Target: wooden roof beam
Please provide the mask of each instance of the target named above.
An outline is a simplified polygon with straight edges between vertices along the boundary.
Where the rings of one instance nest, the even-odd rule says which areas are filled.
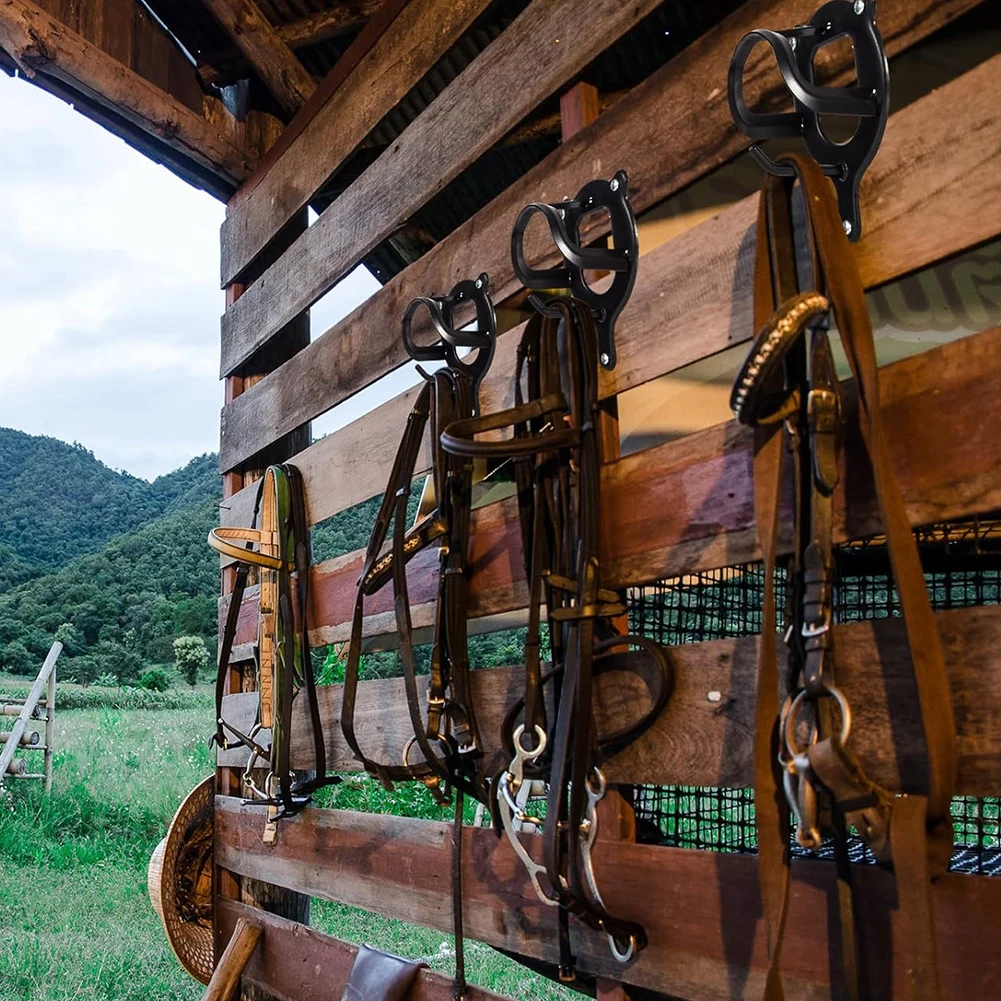
[[[80,94],[119,115],[231,185],[237,184],[248,176],[254,167],[254,158],[221,129],[88,41],[29,0],[4,0],[0,5],[0,44],[27,77],[56,81],[65,90]]]
[[[279,38],[293,51],[305,48],[338,38],[361,29],[382,5],[382,0],[353,0],[324,11],[276,27]],[[199,60],[198,73],[204,84],[222,86],[248,75],[251,66],[236,47],[207,53]]]
[[[292,115],[303,106],[316,89],[316,82],[302,65],[274,27],[252,0],[202,0],[268,88],[285,112]]]

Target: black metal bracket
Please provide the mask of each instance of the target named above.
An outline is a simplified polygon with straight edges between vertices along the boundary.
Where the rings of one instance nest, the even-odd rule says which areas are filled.
[[[613,368],[616,360],[614,325],[630,295],[635,282],[638,258],[638,238],[635,218],[628,199],[628,180],[625,171],[619,170],[611,180],[596,179],[583,186],[575,197],[557,204],[533,203],[526,206],[518,216],[512,234],[512,260],[515,271],[524,286],[531,289],[569,289],[571,296],[585,303],[593,312],[599,336],[600,362],[606,369]],[[526,262],[524,251],[524,235],[532,216],[538,213],[546,219],[553,240],[564,260],[563,266],[534,270]],[[614,248],[581,247],[581,220],[599,210],[608,211]],[[585,278],[585,271],[609,271],[614,276],[608,288],[600,293],[589,286]],[[535,308],[545,315],[555,315],[534,293],[528,297]]]
[[[883,42],[876,26],[876,0],[831,0],[820,8],[808,24],[781,31],[755,29],[740,40],[731,59],[728,75],[728,98],[735,123],[752,139],[803,137],[808,151],[833,182],[846,235],[851,242],[857,242],[862,232],[858,195],[861,178],[877,152],[889,112],[889,70]],[[749,110],[743,98],[743,73],[750,52],[761,42],[768,44],[774,53],[782,79],[792,95],[796,111],[785,113],[760,113]],[[819,48],[846,35],[854,47],[857,85],[851,88],[816,86],[813,60]],[[821,116],[849,116],[857,119],[857,130],[848,141],[840,143],[827,138],[822,127]],[[793,167],[775,162],[756,144],[749,150],[766,171],[781,176],[791,176]]]
[[[443,361],[452,369],[468,375],[472,379],[474,415],[479,413],[478,391],[481,382],[492,361],[496,343],[496,316],[489,290],[489,277],[484,272],[474,280],[464,280],[457,283],[447,295],[417,297],[410,302],[403,316],[402,335],[407,352],[414,361]],[[427,310],[438,339],[427,346],[415,343],[412,332],[413,317],[422,306]],[[455,313],[466,302],[471,302],[475,310],[475,327],[456,328]],[[460,359],[457,348],[473,348],[475,352]]]

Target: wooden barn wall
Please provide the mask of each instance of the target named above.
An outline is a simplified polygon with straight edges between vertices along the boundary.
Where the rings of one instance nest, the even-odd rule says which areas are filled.
[[[203,109],[203,92],[194,67],[138,0],[36,0],[37,5],[87,40],[201,116]]]
[[[558,200],[592,178],[628,170],[632,205],[640,213],[687,189],[747,148],[726,107],[726,71],[736,40],[753,27],[792,25],[812,16],[817,0],[751,0],[605,111],[347,317],[310,341],[300,335],[307,310],[375,246],[545,99],[566,90],[595,55],[626,33],[656,2],[596,0],[585,19],[566,18],[567,4],[535,0],[309,228],[295,219],[325,180],[486,5],[472,0],[449,5],[410,0],[320,104],[305,115],[230,205],[221,240],[227,308],[222,320],[221,373],[228,384],[221,429],[225,525],[248,525],[263,459],[289,456],[304,474],[311,525],[383,491],[414,389],[310,445],[307,424],[405,362],[398,321],[412,296],[445,291],[458,279],[488,270],[496,302],[519,291],[509,258],[509,233],[519,209],[530,200]],[[995,98],[1001,55],[994,55],[895,112],[861,191],[865,235],[853,251],[864,285],[870,290],[998,238],[1001,227],[1001,108]],[[217,934],[220,945],[267,886],[339,902],[448,931],[452,831],[434,822],[311,809],[280,826],[276,845],[262,845],[262,811],[238,800],[246,752],[220,750],[216,808]],[[607,985],[618,981],[697,1001],[760,996],[767,961],[754,859],[640,845],[613,835],[600,846],[597,866],[608,878],[610,903],[647,924],[651,945],[625,970],[612,962],[601,938],[574,928],[581,965]],[[759,558],[753,520],[750,435],[731,420],[605,463],[602,476],[604,584],[619,588]],[[883,367],[880,384],[890,448],[913,525],[1001,510],[1001,328],[986,328]],[[755,196],[715,211],[642,255],[636,288],[618,323],[619,365],[599,379],[604,401],[750,339]],[[756,636],[671,648],[677,688],[658,724],[607,766],[611,783],[742,787],[751,783]],[[878,779],[897,789],[925,757],[909,659],[899,619],[838,626],[839,682],[857,710],[852,743]],[[1001,796],[1001,610],[983,607],[938,613],[959,729],[959,793]],[[468,935],[501,948],[551,962],[556,941],[552,910],[539,904],[508,844],[486,829],[463,830]],[[1000,982],[1001,880],[950,874],[934,888],[945,992],[950,1001],[991,994]],[[266,945],[249,966],[244,982],[289,1001],[340,995],[353,948],[280,917],[264,917]],[[469,614],[478,621],[525,608],[516,505],[509,498],[474,511]],[[831,998],[829,940],[830,874],[823,862],[795,865],[786,967],[789,1000]],[[892,878],[871,867],[856,867],[864,914],[862,971],[873,996],[894,998],[901,979],[890,962],[899,924]],[[347,640],[361,553],[355,551],[313,566],[308,626],[317,644]],[[357,716],[361,743],[374,757],[398,755],[411,730],[398,679],[360,683]],[[976,0],[880,0],[879,23],[890,56],[907,51],[977,4]],[[838,541],[869,535],[882,527],[857,436],[849,436],[834,521]],[[256,628],[256,592],[250,589],[241,608],[223,715],[244,731],[257,707],[250,656]],[[517,663],[473,675],[485,736],[494,740],[523,670]],[[485,412],[510,404],[514,353],[522,326],[504,332],[480,396]],[[426,552],[407,567],[414,624],[425,636],[432,619],[437,557]],[[339,728],[340,687],[324,686],[318,695],[330,768],[358,770]],[[610,726],[634,709],[643,692],[601,681],[595,705],[600,724]],[[385,588],[367,606],[363,632],[375,643],[396,631],[391,598]],[[300,698],[294,718],[293,766],[313,766],[309,716]],[[823,53],[823,78],[844,81],[849,69],[834,49]],[[428,974],[420,996],[445,997],[448,979]],[[762,61],[750,74],[765,101],[775,97]],[[414,40],[407,60],[391,61],[404,39]],[[586,237],[604,236],[600,220]]]

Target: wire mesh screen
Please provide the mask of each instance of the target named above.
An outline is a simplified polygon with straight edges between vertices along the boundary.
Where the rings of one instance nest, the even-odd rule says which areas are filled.
[[[673,645],[755,634],[760,631],[764,573],[761,563],[757,563],[692,574],[631,590],[629,600],[630,628],[662,644]],[[633,790],[638,839],[645,842],[723,852],[754,853],[756,849],[752,790],[671,786],[638,786]],[[932,526],[915,531],[933,607],[937,610],[1001,603],[1001,518],[997,517]],[[844,622],[901,615],[884,538],[876,537],[836,550],[835,621]],[[956,845],[950,866],[954,871],[1001,876],[1001,825],[998,798],[957,797],[952,804]],[[848,849],[853,861],[872,861],[871,855],[858,838],[852,838]],[[784,581],[776,580],[776,594],[783,593]],[[815,857],[793,845],[794,854]]]

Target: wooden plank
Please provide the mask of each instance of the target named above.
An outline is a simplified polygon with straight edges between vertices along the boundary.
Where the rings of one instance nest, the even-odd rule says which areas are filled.
[[[600,843],[595,860],[598,881],[610,910],[643,922],[651,944],[625,968],[611,958],[603,937],[572,923],[572,939],[581,969],[680,997],[709,1001],[761,997],[767,960],[755,858],[618,842]],[[260,845],[258,808],[242,807],[236,799],[216,798],[215,843],[217,861],[237,871],[282,882],[310,894],[447,931],[450,926],[450,825],[385,816],[312,809],[282,824],[279,841],[273,848]],[[465,829],[463,880],[467,934],[488,944],[552,962],[557,958],[556,914],[537,900],[508,842],[489,829]],[[1001,880],[948,873],[933,888],[944,997],[952,1001],[994,996],[1001,979]],[[788,1001],[830,998],[830,971],[839,969],[834,928],[829,927],[834,880],[832,862],[794,861],[790,912],[782,955]],[[900,924],[892,875],[873,866],[853,866],[852,880],[859,897],[860,941],[869,944],[860,957],[867,996],[892,999],[902,979],[895,940]],[[541,854],[541,837],[525,836],[530,852]]]
[[[367,171],[348,188],[223,317],[222,376],[228,374],[270,338],[277,327],[310,306],[395,229],[521,121],[534,108],[657,5],[656,0],[591,0],[586,18],[567,17],[565,6],[545,0],[535,0],[456,78]],[[283,189],[292,187],[292,171],[279,179]],[[223,280],[239,270],[224,265]],[[224,260],[229,243],[224,223]],[[443,9],[439,3],[433,7],[440,21]],[[301,197],[309,198],[317,188],[313,187]],[[320,162],[329,171],[327,156]],[[272,223],[267,236],[277,231]]]
[[[222,870],[217,873],[214,891],[217,897],[235,897],[291,919],[308,923],[310,910],[309,898],[260,881],[247,878],[237,881],[232,874]],[[309,341],[308,315],[294,319],[255,361],[263,369],[280,364]],[[278,440],[261,455],[262,462],[280,462],[296,451],[300,450],[309,439],[309,426],[305,425]],[[253,691],[258,681],[249,665],[230,662],[227,674],[228,692]],[[244,792],[241,783],[245,769],[237,770],[216,767],[216,790],[227,794]],[[262,469],[226,473],[223,477],[224,500],[248,481],[258,479],[264,474]],[[225,383],[226,399],[232,399],[260,376],[256,373],[246,372],[240,376],[228,378]],[[236,576],[231,567],[222,572],[222,589],[224,594],[232,590]],[[227,303],[234,301],[244,292],[242,283],[234,283],[226,288]],[[304,229],[307,225],[306,212],[301,212],[286,227],[294,237],[294,228]],[[274,1001],[270,996],[262,992],[245,992],[246,1001]],[[217,956],[222,952],[218,925],[213,924]],[[266,769],[256,773],[256,782],[264,782]]]
[[[285,141],[277,156],[270,159],[268,169],[231,202],[221,233],[221,276],[224,285],[239,277],[295,212],[305,207],[318,189],[332,176],[377,124],[413,88],[488,5],[489,0],[458,0],[445,6],[433,0],[412,0],[404,5],[395,3],[396,17],[390,23],[380,19],[382,29],[353,65],[347,62],[351,49],[334,67],[309,106],[313,113],[292,141]],[[295,119],[289,129],[297,128]]]
[[[682,97],[691,105],[696,95],[678,93],[679,79],[671,75],[658,90],[643,84],[547,159],[309,347],[293,365],[271,376],[226,412],[221,461],[224,467],[238,462],[284,428],[318,415],[407,360],[399,333],[399,320],[411,297],[449,286],[468,270],[470,260],[489,273],[495,298],[500,299],[516,290],[509,252],[510,232],[518,212],[527,201],[561,197],[598,172],[625,166],[630,174],[630,197],[638,212],[676,188],[665,190],[665,180],[688,176],[681,166],[672,173],[671,164],[688,151],[677,144],[702,135],[703,119],[671,126]],[[1001,231],[1001,180],[991,168],[1001,148],[1001,112],[989,98],[991,83],[1001,71],[1000,56],[892,116],[880,151],[862,186],[866,236],[853,250],[868,288],[968,247]],[[607,397],[749,337],[753,332],[750,303],[756,198],[749,198],[642,257],[634,291],[617,324],[619,358],[614,372],[601,372],[601,396]],[[511,371],[497,358],[488,377],[508,383]],[[928,225],[928,192],[935,191],[936,225]],[[649,122],[665,123],[655,142],[649,133]],[[703,160],[704,172],[718,161]]]
[[[318,86],[312,97],[287,125],[273,145],[261,159],[254,171],[234,194],[227,205],[227,211],[234,210],[245,201],[268,174],[281,157],[292,147],[333,95],[385,33],[398,15],[412,0],[384,0],[379,9]]]
[[[232,901],[221,901],[219,917],[224,935],[229,935],[241,918],[260,923],[265,933],[257,953],[252,957],[243,978],[288,1001],[323,1001],[342,996],[357,952],[356,946],[303,925]],[[424,967],[407,994],[408,1001],[452,1001],[452,979]],[[469,1001],[505,1001],[500,995],[469,984],[465,996]]]
[[[207,985],[201,1001],[231,1001],[239,984],[241,975],[260,941],[263,931],[263,925],[255,919],[254,908],[246,908],[247,913],[238,917],[232,930],[228,941]]]
[[[602,468],[602,578],[606,586],[617,588],[714,567],[729,566],[760,558],[754,527],[751,435],[744,427],[730,422],[627,456]],[[1001,509],[1001,474],[997,430],[1001,417],[1001,327],[896,362],[881,371],[881,397],[891,454],[911,522],[917,526]],[[526,595],[516,503],[513,498],[473,511],[471,544],[470,617],[478,617],[523,607]],[[363,554],[358,551],[313,567],[310,627],[318,642],[346,641]],[[835,497],[835,539],[840,542],[861,538],[882,530],[867,464],[857,433],[848,434],[841,482]],[[408,576],[415,627],[429,624],[437,589],[437,553],[430,549],[411,560]],[[366,636],[395,632],[391,588],[384,588],[367,602]],[[250,642],[255,628],[253,597],[249,595],[240,620],[237,642]],[[854,427],[854,390],[851,382],[845,384],[849,429]],[[307,495],[313,504],[320,494],[318,482],[307,480]]]
[[[649,732],[604,766],[610,783],[743,788],[753,784],[753,738],[758,636],[670,647],[676,682],[669,706]],[[925,750],[904,629],[900,618],[842,625],[835,628],[838,682],[855,711],[852,745],[872,777],[894,790],[902,789],[901,775],[924,774]],[[1001,794],[1001,661],[996,654],[1001,640],[1001,607],[985,606],[937,613],[936,618],[946,653],[959,737],[957,795],[981,796]],[[397,762],[413,733],[402,678],[361,682],[355,721],[364,751],[374,759]],[[524,691],[521,667],[473,671],[472,689],[490,774],[504,765],[499,736],[504,714]],[[609,732],[634,719],[647,703],[642,682],[630,675],[599,676],[595,704],[600,732]],[[356,771],[360,768],[342,737],[340,725],[341,685],[331,685],[317,690],[329,767],[333,770]],[[294,769],[313,767],[312,731],[306,704],[295,704],[291,755]],[[257,695],[234,695],[224,699],[224,716],[244,733],[255,718]],[[219,751],[219,761],[238,768],[246,761],[246,750]],[[785,645],[776,640],[780,665],[785,661]],[[427,680],[419,680],[422,699]]]
[[[339,5],[329,10],[321,11],[303,18],[277,26],[277,33],[282,42],[293,51],[315,45],[341,36],[364,27],[371,17],[376,14],[383,5],[383,0],[353,0],[353,2]],[[233,48],[205,54],[201,57],[198,72],[203,82],[207,85],[233,81],[247,74],[249,67],[238,49]]]
[[[271,23],[252,0],[202,0],[230,38],[240,50],[282,108],[291,115],[306,103],[316,88],[316,82],[299,61]]]
[[[253,164],[251,158],[229,138],[199,115],[50,16],[29,0],[6,0],[0,7],[0,44],[30,79],[37,74],[68,84],[91,99],[96,100],[228,182],[241,180],[248,175]]]
[[[307,515],[310,524],[315,524],[343,510],[378,494],[384,490],[406,418],[413,406],[422,387],[417,386],[316,442],[294,457],[295,464],[303,474],[306,483],[316,486],[307,491]],[[251,523],[254,501],[254,490],[248,487],[235,494],[221,511],[222,524],[232,526],[247,526]],[[417,476],[430,469],[430,446],[426,435],[415,470]],[[351,469],[351,476],[343,475],[346,469]]]

